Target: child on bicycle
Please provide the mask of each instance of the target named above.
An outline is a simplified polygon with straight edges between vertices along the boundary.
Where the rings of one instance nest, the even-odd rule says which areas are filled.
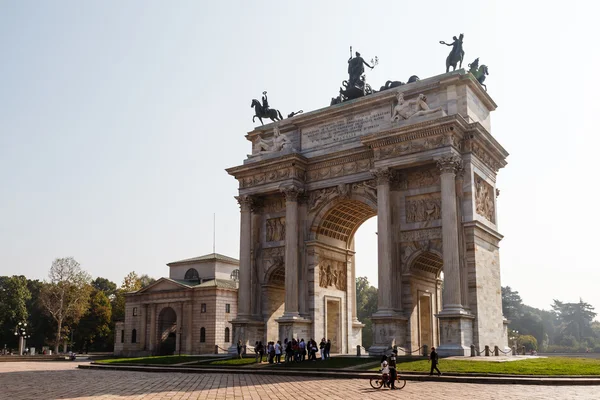
[[[389,385],[389,372],[390,374],[389,368],[389,364],[387,360],[387,356],[383,355],[381,360],[381,364],[382,380],[384,385]]]

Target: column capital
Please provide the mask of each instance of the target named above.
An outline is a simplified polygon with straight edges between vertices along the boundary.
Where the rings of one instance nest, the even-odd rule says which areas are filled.
[[[392,171],[388,168],[377,168],[379,169],[374,169],[370,171],[372,175],[376,178],[377,184],[377,185],[384,184],[389,184],[393,176]]]
[[[455,155],[451,155],[445,156],[437,160],[437,166],[442,174],[447,173],[451,173],[455,174],[462,169],[462,162],[461,158]]]
[[[282,186],[279,188],[281,193],[283,193],[287,201],[297,202],[300,195],[304,193],[304,190],[296,186],[290,185],[292,186]]]
[[[235,196],[235,197],[237,201],[240,206],[242,212],[246,211],[250,212],[254,204],[255,200],[252,196],[246,195],[242,195],[240,196]]]

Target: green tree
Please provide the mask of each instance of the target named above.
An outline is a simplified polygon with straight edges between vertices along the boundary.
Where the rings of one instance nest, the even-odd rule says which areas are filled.
[[[87,310],[89,305],[89,292],[92,287],[88,284],[91,280],[89,274],[81,269],[80,264],[71,257],[56,259],[52,264],[49,274],[49,282],[43,284],[40,299],[41,302],[48,313],[55,320],[57,327],[55,341],[55,352],[57,353],[62,337],[64,323],[76,323]]]
[[[110,296],[115,294],[117,287],[116,283],[113,282],[105,278],[99,277],[98,277],[92,281],[91,284],[94,289],[104,292],[106,296]]]
[[[362,340],[363,346],[367,348],[371,346],[373,342],[373,331],[371,317],[377,310],[377,299],[378,293],[377,289],[369,284],[367,277],[357,277],[356,282],[357,318],[365,325],[362,331]]]
[[[31,298],[31,294],[27,286],[27,279],[23,276],[0,276],[0,337],[4,343],[12,347],[16,345],[16,340],[14,336],[14,329],[18,322],[23,322],[27,321],[29,314],[27,308],[27,303]]]
[[[110,301],[104,291],[93,289],[90,292],[89,302],[90,306],[77,325],[74,332],[74,340],[79,350],[92,350],[103,351],[112,350],[112,334],[111,325],[112,309]]]
[[[583,338],[593,336],[593,331],[591,327],[591,324],[596,314],[593,307],[589,304],[580,299],[579,303],[564,303],[557,300],[554,300],[552,307],[556,314],[560,329],[560,334],[572,336],[579,342],[581,342]]]
[[[514,291],[508,286],[504,287],[501,287],[502,303],[502,308],[503,314],[507,319],[511,320],[516,319],[520,317],[523,311],[523,305],[522,300],[520,296],[517,291]]]
[[[42,347],[53,340],[55,334],[54,329],[54,320],[47,313],[40,300],[40,298],[43,282],[36,280],[28,280],[27,283],[28,288],[31,294],[31,298],[27,303],[27,308],[30,315],[29,317],[30,331],[31,337],[28,341],[31,345],[41,350]]]
[[[537,351],[538,349],[538,344],[537,340],[534,336],[530,335],[520,335],[518,338],[518,345],[520,346],[524,346],[526,351],[529,352],[533,350]]]

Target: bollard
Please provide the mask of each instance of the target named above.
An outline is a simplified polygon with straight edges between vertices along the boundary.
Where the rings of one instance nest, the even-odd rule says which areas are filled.
[[[215,353],[213,354],[219,354],[219,346],[217,345],[215,345]]]
[[[515,346],[512,346],[512,355],[515,356],[517,355],[516,348]]]
[[[489,345],[485,345],[485,356],[487,356],[485,357],[490,356],[490,352]]]
[[[428,345],[423,345],[423,355],[424,357],[428,357],[429,353],[428,355]]]
[[[526,353],[525,346],[522,346],[522,355],[526,355]]]
[[[495,357],[499,356],[499,349],[497,345],[495,345],[494,348],[494,356],[497,356]]]
[[[473,344],[469,347],[471,347],[471,357],[475,357],[476,355],[475,349],[475,345]]]
[[[356,347],[357,352],[357,356],[360,357],[361,355],[361,347],[362,346],[358,345]]]

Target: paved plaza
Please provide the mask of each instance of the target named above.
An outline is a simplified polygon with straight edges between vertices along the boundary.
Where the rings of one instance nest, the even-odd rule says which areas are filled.
[[[161,399],[177,400],[192,399],[332,399],[427,399],[500,399],[504,400],[519,399],[599,399],[600,386],[545,386],[470,384],[435,382],[408,382],[405,388],[399,391],[373,390],[366,379],[329,379],[239,374],[227,375],[218,374],[160,373],[84,370],[77,369],[78,363],[62,362],[0,362],[0,399],[20,400],[31,399],[134,399],[138,400]]]

